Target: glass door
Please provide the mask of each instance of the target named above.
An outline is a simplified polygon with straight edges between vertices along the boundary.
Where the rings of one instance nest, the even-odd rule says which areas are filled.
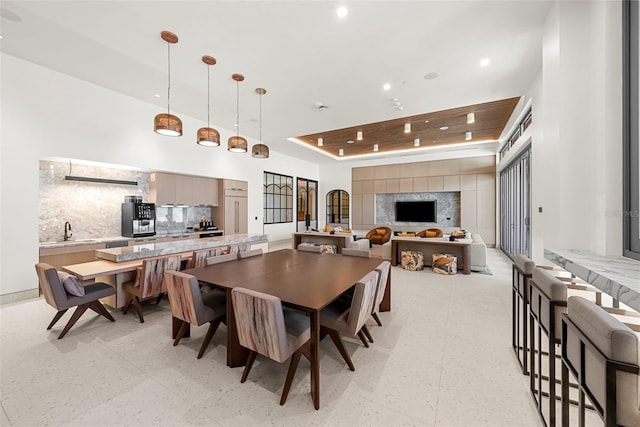
[[[303,178],[297,178],[297,223],[296,230],[299,231],[314,229],[318,230],[317,213],[317,194],[318,182],[316,181]]]
[[[501,232],[500,243],[502,251],[513,260],[518,253],[530,257],[530,250],[531,228],[530,220],[531,216],[531,182],[530,178],[531,156],[531,148],[530,146],[504,169],[500,172],[500,185],[501,215],[500,228]]]

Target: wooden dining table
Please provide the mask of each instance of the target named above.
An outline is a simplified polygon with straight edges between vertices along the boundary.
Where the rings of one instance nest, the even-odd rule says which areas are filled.
[[[375,269],[383,260],[374,258],[367,258],[305,252],[291,249],[285,249],[204,267],[185,270],[184,272],[195,276],[199,281],[225,290],[227,294],[227,365],[231,367],[244,366],[248,352],[239,344],[231,295],[231,290],[237,286],[269,294],[281,298],[283,305],[309,313],[310,318],[311,336],[310,340],[311,368],[311,393],[315,409],[320,408],[320,372],[319,353],[320,327],[319,312],[369,272]],[[384,297],[379,311],[390,311],[390,273]]]

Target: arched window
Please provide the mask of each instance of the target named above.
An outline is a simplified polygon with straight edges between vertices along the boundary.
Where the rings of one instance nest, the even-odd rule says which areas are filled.
[[[344,190],[333,190],[327,193],[326,220],[326,225],[332,225],[341,226],[344,228],[349,228],[349,222],[350,218],[349,211],[349,193]]]

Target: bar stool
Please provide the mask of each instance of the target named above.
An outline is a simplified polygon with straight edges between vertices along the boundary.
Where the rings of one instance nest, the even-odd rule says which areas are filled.
[[[570,273],[560,267],[539,265],[537,266],[534,261],[521,254],[516,254],[514,262],[512,266],[512,346],[522,370],[523,375],[528,375],[528,309],[530,297],[529,290],[530,286],[529,281],[532,277],[533,272],[535,268],[546,270],[559,280],[566,283],[569,289],[578,290],[585,290],[594,292],[596,304],[601,305],[601,292],[592,286],[581,280],[574,277],[563,277],[562,274],[570,275]]]
[[[529,343],[530,389],[542,421],[545,426],[556,427],[556,399],[561,398],[556,392],[556,384],[558,380],[556,376],[556,358],[560,356],[556,352],[556,346],[561,345],[561,317],[566,311],[568,294],[586,296],[595,303],[598,299],[599,291],[594,291],[588,288],[576,290],[569,290],[567,284],[552,275],[549,271],[536,267],[529,282]],[[548,423],[545,418],[543,407],[543,397],[548,397]],[[543,375],[543,355],[547,356],[547,376]],[[548,382],[548,392],[543,391],[543,380]],[[546,343],[546,353],[543,347],[543,343]],[[542,336],[546,336],[544,342]]]
[[[640,426],[640,349],[639,345],[640,335],[601,308],[584,298],[573,296],[568,299],[567,314],[562,317],[562,426],[569,426],[569,371],[577,379],[579,394],[579,426],[585,426],[585,394],[592,403],[595,409],[604,422],[605,427],[614,426]]]

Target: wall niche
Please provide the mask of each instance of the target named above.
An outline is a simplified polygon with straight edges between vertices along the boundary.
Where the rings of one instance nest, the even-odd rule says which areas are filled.
[[[460,227],[460,192],[455,191],[453,192],[428,192],[406,193],[396,193],[376,194],[376,223],[397,226],[423,226]],[[397,222],[395,216],[395,201],[425,201],[428,200],[437,200],[437,222]]]

